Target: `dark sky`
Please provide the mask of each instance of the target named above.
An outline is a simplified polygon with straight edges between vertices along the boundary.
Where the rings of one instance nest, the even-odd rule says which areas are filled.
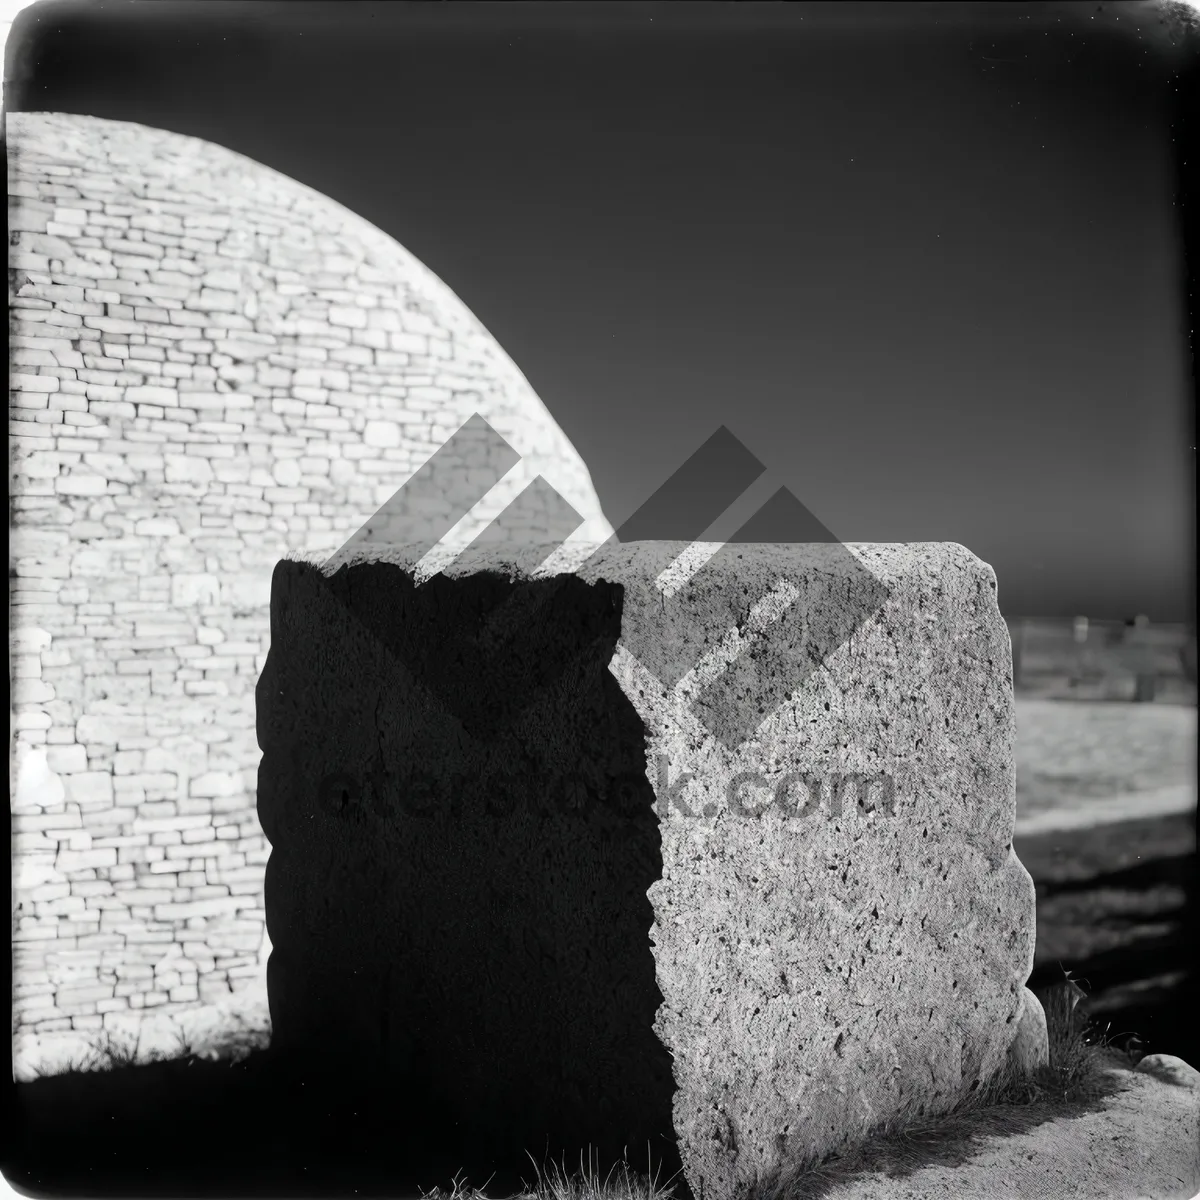
[[[1197,40],[1160,4],[570,4],[171,3],[43,3],[17,18],[6,61],[11,110],[59,110],[143,123],[215,141],[318,189],[386,230],[447,281],[511,354],[588,463],[607,515],[618,525],[722,423],[839,538],[851,541],[958,540],[995,567],[1006,613],[1190,620],[1194,604],[1194,444],[1180,173]]]

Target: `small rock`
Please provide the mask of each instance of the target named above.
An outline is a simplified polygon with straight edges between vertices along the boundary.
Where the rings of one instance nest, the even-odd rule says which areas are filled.
[[[1046,1016],[1040,1001],[1029,989],[1025,987],[1025,1003],[1022,1015],[1018,1022],[1015,1036],[1009,1050],[1008,1060],[1019,1076],[1026,1076],[1049,1063],[1049,1048]]]
[[[1180,1058],[1171,1055],[1158,1053],[1147,1056],[1138,1063],[1136,1070],[1153,1076],[1165,1082],[1185,1088],[1200,1089],[1200,1071]]]

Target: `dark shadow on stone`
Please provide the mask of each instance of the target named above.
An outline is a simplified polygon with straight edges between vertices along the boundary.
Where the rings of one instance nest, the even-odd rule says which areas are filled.
[[[362,563],[339,571],[323,582],[386,650],[463,723],[464,730],[474,737],[490,739],[561,678],[615,620],[619,631],[621,587],[614,585],[587,586],[572,574],[539,581],[512,581],[498,573],[480,573],[463,580],[439,574],[419,586],[395,565]],[[504,615],[499,630],[490,619],[499,612]]]
[[[659,826],[647,774],[644,725],[608,670],[621,628],[622,588],[569,577],[519,584],[495,574],[436,579],[418,589],[394,565],[363,563],[326,578],[315,566],[284,561],[275,570],[270,651],[257,693],[260,746],[259,815],[272,849],[266,873],[266,917],[274,949],[267,970],[274,1050],[337,1080],[385,1115],[399,1098],[415,1099],[461,1161],[533,1179],[528,1153],[575,1166],[590,1146],[603,1174],[625,1153],[644,1170],[647,1141],[662,1177],[679,1169],[671,1116],[674,1085],[670,1056],[651,1028],[660,1000],[648,934],[654,915],[646,891],[662,874]],[[482,619],[515,589],[532,599],[539,621],[512,627],[510,641],[482,648],[471,640]]]

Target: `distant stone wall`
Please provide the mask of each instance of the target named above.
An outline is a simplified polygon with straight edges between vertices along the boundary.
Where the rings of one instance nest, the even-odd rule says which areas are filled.
[[[513,363],[451,291],[388,236],[325,197],[222,147],[159,130],[72,114],[8,114],[10,221],[10,549],[15,981],[14,1036],[117,1028],[139,1010],[181,1011],[219,1002],[264,978],[263,875],[268,849],[256,816],[255,683],[268,651],[270,572],[283,555],[337,550],[470,415],[479,411],[522,457],[486,501],[496,512],[540,473],[587,520],[577,536],[600,541],[611,533],[580,458]],[[488,520],[482,511],[454,532],[463,544]],[[415,510],[404,517],[415,532],[438,515]]]

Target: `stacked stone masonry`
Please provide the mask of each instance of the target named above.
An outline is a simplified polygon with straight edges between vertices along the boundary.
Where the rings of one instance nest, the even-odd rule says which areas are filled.
[[[21,113],[7,115],[10,212],[10,559],[15,982],[14,1037],[103,1030],[137,1010],[181,1011],[219,1002],[265,977],[263,875],[269,850],[256,816],[255,683],[268,651],[271,570],[284,555],[333,553],[473,414],[479,411],[522,458],[454,534],[462,544],[540,473],[586,519],[577,536],[596,542],[611,534],[580,458],[513,363],[451,291],[388,236],[325,197],[222,147],[160,130],[76,115]]]

